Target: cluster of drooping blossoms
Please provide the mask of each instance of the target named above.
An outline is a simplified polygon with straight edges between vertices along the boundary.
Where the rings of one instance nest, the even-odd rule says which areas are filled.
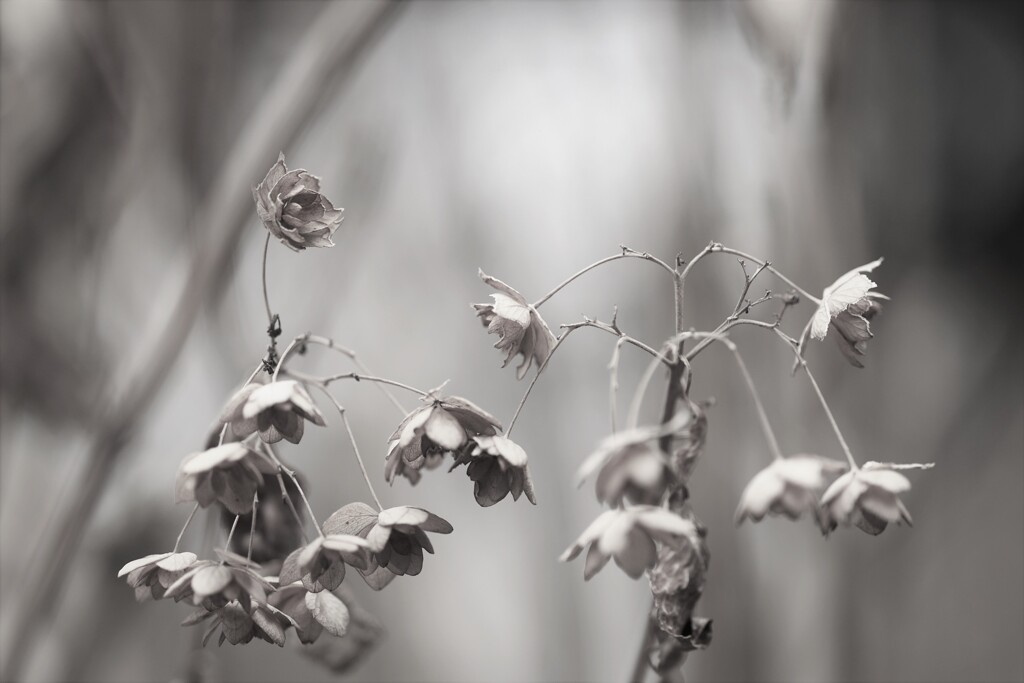
[[[911,524],[911,518],[899,495],[910,490],[910,481],[898,470],[927,469],[932,465],[867,463],[858,467],[804,358],[808,338],[823,340],[831,328],[845,358],[858,368],[872,334],[869,322],[880,310],[880,301],[887,299],[867,276],[882,260],[854,269],[825,289],[820,299],[805,292],[769,264],[713,242],[688,264],[679,258],[674,267],[650,255],[622,247],[622,252],[580,270],[533,305],[509,285],[479,272],[484,282],[498,291],[491,304],[473,304],[489,333],[499,335],[495,347],[506,353],[505,365],[518,354],[524,358],[516,373],[520,380],[535,361],[539,369],[519,406],[520,410],[553,354],[571,332],[588,326],[617,336],[611,362],[612,434],[603,439],[578,470],[580,483],[593,476],[598,501],[608,506],[562,555],[563,562],[574,559],[586,550],[584,577],[587,581],[612,560],[632,579],[647,574],[653,598],[648,632],[641,655],[662,677],[681,666],[688,652],[708,646],[712,637],[711,621],[693,613],[704,588],[709,559],[705,529],[689,505],[690,476],[705,445],[707,422],[703,407],[688,397],[694,358],[707,346],[718,341],[734,354],[756,405],[774,460],[743,489],[736,514],[736,524],[778,514],[794,520],[809,512],[826,535],[837,527],[854,525],[872,535],[880,533],[890,524]],[[537,311],[541,304],[578,277],[599,265],[622,258],[638,258],[653,262],[671,274],[676,289],[676,334],[657,349],[623,333],[614,316],[611,324],[588,318],[581,323],[561,325],[562,333],[556,338]],[[796,356],[796,367],[803,368],[834,428],[847,462],[806,454],[783,457],[752,378],[728,330],[744,323],[767,329],[784,342]],[[682,317],[683,280],[695,263],[713,252],[739,255],[745,283],[733,313],[711,332],[684,331]],[[615,410],[619,351],[626,343],[653,355],[652,365],[634,394],[629,427],[615,432]],[[640,403],[658,364],[667,367],[669,380],[661,424],[638,426]],[[800,302],[800,295],[818,305],[798,340],[780,329],[784,312]],[[766,268],[793,287],[793,292],[751,300],[746,297],[755,278]],[[775,300],[783,303],[773,322],[749,318],[752,307]],[[752,276],[746,269],[748,259],[760,265]]]
[[[418,393],[424,404],[409,412],[384,388],[404,417],[389,442],[384,461],[385,478],[390,483],[397,473],[417,482],[422,468],[436,467],[449,452],[457,465],[465,464],[479,504],[492,505],[511,493],[535,501],[525,451],[501,434],[499,421],[466,399],[416,389],[392,380],[356,373],[319,378],[290,369],[288,361],[312,344],[335,349],[355,361],[355,356],[328,338],[309,334],[295,338],[278,359],[275,340],[279,317],[271,314],[267,300],[270,342],[267,353],[243,385],[227,400],[204,450],[187,455],[180,463],[175,486],[176,502],[195,504],[172,550],[130,561],[120,570],[140,601],[170,599],[194,606],[182,625],[205,624],[204,645],[216,635],[219,643],[242,644],[257,639],[284,646],[289,630],[305,646],[304,650],[340,673],[363,658],[384,631],[375,618],[357,606],[344,580],[355,573],[377,591],[399,576],[416,576],[423,570],[424,554],[435,552],[429,534],[451,534],[453,526],[432,512],[411,506],[382,507],[367,473],[344,409],[331,392],[328,384],[344,379],[365,380]],[[358,501],[341,506],[321,526],[315,518],[298,472],[287,466],[275,449],[284,443],[300,445],[308,426],[325,427],[328,422],[312,394],[320,391],[336,409],[376,507]],[[319,192],[320,180],[302,169],[288,171],[282,156],[253,191],[257,213],[270,238],[277,238],[293,250],[333,246],[332,236],[342,221],[342,212]],[[199,508],[214,510],[228,532],[224,545],[213,549],[213,557],[201,559],[196,552],[179,551],[185,532]],[[264,289],[266,293],[266,255],[264,251]]]

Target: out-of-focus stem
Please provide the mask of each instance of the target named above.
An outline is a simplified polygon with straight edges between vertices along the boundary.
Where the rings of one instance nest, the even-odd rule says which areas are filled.
[[[177,538],[172,552],[177,553],[179,549],[182,539],[200,506],[199,503],[196,503],[185,522]]]

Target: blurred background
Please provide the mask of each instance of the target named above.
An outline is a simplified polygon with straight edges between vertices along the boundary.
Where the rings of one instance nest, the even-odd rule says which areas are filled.
[[[1005,2],[513,3],[134,2],[5,0],[0,5],[0,207],[2,298],[0,425],[0,641],[5,675],[33,681],[332,680],[333,673],[297,652],[260,643],[194,652],[196,634],[177,625],[189,610],[173,603],[137,604],[116,571],[132,558],[169,549],[189,507],[173,505],[173,479],[182,456],[200,449],[222,404],[260,358],[267,342],[259,271],[264,237],[249,193],[283,149],[289,164],[320,175],[324,193],[347,212],[334,249],[295,253],[272,243],[268,263],[271,305],[282,315],[285,338],[313,329],[355,349],[373,371],[428,389],[442,383],[508,421],[523,392],[468,306],[491,293],[475,276],[478,266],[535,299],[573,271],[626,245],[662,256],[693,255],[712,239],[769,259],[804,288],[817,292],[846,270],[884,255],[874,278],[892,301],[874,324],[865,370],[851,368],[830,341],[812,346],[808,358],[859,460],[935,462],[904,498],[917,524],[872,537],[845,529],[825,541],[809,521],[732,525],[737,496],[769,457],[744,385],[728,353],[710,348],[695,367],[694,399],[714,398],[707,449],[691,481],[695,510],[709,528],[712,565],[699,613],[714,618],[715,642],[686,663],[692,681],[1004,681],[1024,678],[1024,381],[1019,230],[1024,213],[1024,33],[1020,5]],[[516,438],[528,451],[539,502],[477,507],[466,475],[432,472],[417,486],[383,484],[384,443],[400,416],[365,384],[337,387],[386,505],[422,505],[453,522],[420,576],[400,579],[379,594],[351,579],[360,604],[383,622],[387,635],[351,679],[371,681],[618,681],[630,673],[649,600],[647,584],[609,568],[585,585],[581,563],[559,565],[556,558],[600,510],[590,488],[575,489],[575,468],[609,429],[606,369],[615,339],[596,331],[579,331],[552,362],[522,414]],[[657,345],[672,332],[672,288],[659,270],[630,259],[594,271],[543,306],[550,325],[613,314],[626,332]],[[785,450],[843,457],[818,405],[781,345],[751,327],[736,332]],[[306,476],[317,517],[368,495],[337,423],[283,452]],[[734,257],[703,260],[687,287],[687,325],[710,330],[730,311],[743,281]],[[647,360],[623,349],[621,415]],[[195,549],[223,537],[212,514],[200,514],[184,544]],[[314,349],[299,363],[311,372],[347,372],[345,359]],[[786,329],[796,335],[813,310],[806,302],[787,314]],[[753,290],[784,289],[765,274]],[[655,417],[664,377],[646,406]]]

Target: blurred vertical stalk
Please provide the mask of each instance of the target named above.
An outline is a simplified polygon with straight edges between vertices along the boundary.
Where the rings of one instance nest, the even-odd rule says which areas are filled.
[[[135,427],[146,412],[173,367],[219,275],[229,262],[232,250],[239,241],[251,210],[251,184],[261,176],[280,150],[292,143],[313,117],[329,85],[351,72],[402,8],[401,2],[381,1],[363,3],[330,3],[321,11],[246,122],[195,215],[203,238],[177,300],[160,327],[151,347],[140,356],[144,359],[125,383],[111,382],[101,420],[87,457],[84,480],[78,482],[67,502],[56,501],[59,511],[40,541],[44,546],[36,564],[27,568],[21,600],[17,604],[1,676],[4,681],[21,680],[41,630],[54,614],[62,588],[83,535],[115,467],[133,437]]]

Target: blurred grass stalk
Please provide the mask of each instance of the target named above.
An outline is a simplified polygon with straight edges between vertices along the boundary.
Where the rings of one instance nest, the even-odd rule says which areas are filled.
[[[98,412],[106,417],[99,424],[90,447],[85,478],[77,484],[67,502],[54,500],[57,511],[43,538],[36,564],[25,569],[26,582],[11,622],[14,626],[3,660],[2,680],[21,680],[32,655],[37,633],[48,623],[57,608],[63,584],[87,526],[113,470],[132,439],[135,426],[149,408],[179,356],[197,318],[251,219],[251,184],[261,177],[280,151],[294,142],[314,117],[326,91],[355,68],[401,9],[402,3],[391,0],[375,0],[371,2],[338,2],[325,5],[242,129],[195,216],[203,237],[177,300],[161,326],[150,347],[138,356],[144,359],[126,380],[108,382],[106,406]]]

